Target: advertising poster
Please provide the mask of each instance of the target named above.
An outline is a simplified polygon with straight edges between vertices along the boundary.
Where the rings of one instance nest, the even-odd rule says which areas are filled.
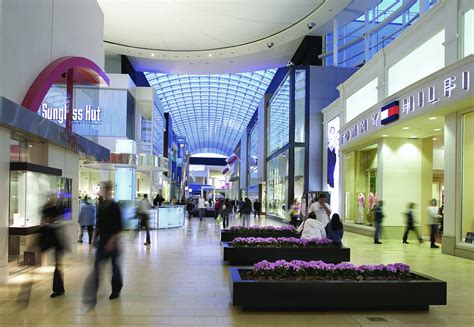
[[[332,212],[341,214],[340,211],[339,186],[339,139],[340,117],[338,116],[328,122],[327,129],[328,140],[327,149],[327,182],[328,190],[331,194],[331,204]]]

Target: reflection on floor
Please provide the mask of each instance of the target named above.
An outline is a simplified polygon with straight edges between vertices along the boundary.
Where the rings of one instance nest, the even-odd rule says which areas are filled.
[[[207,218],[201,223],[195,218],[184,228],[152,232],[152,246],[144,247],[144,231],[134,241],[131,232],[124,234],[125,252],[123,258],[123,266],[125,286],[121,297],[113,301],[109,300],[110,287],[108,279],[101,284],[97,308],[87,313],[81,306],[81,293],[85,278],[91,268],[93,249],[87,244],[78,244],[75,253],[67,256],[65,275],[66,295],[50,300],[52,272],[51,267],[42,267],[29,274],[25,274],[12,278],[7,286],[0,287],[0,325],[73,326],[95,325],[99,326],[141,326],[145,325],[162,326],[172,325],[217,326],[334,326],[390,325],[399,326],[472,326],[474,319],[474,261],[441,254],[440,249],[430,249],[428,243],[403,245],[398,241],[387,241],[382,245],[375,246],[369,237],[349,233],[345,234],[345,244],[351,247],[354,264],[372,263],[407,262],[414,270],[448,281],[448,306],[432,307],[429,312],[245,312],[231,306],[228,285],[228,268],[222,264],[222,255],[218,230],[213,219]],[[110,266],[103,275],[110,275]]]

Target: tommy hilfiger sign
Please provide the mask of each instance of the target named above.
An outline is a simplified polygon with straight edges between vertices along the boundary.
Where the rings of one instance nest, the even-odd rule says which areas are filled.
[[[388,124],[397,120],[409,119],[410,116],[421,114],[437,109],[453,100],[459,100],[472,95],[471,88],[471,69],[472,62],[469,62],[461,69],[437,81],[428,83],[414,92],[407,92],[408,94],[383,106],[382,108],[378,105],[367,112],[364,118],[360,119],[355,123],[349,123],[349,127],[341,129],[340,138],[341,145],[346,144],[361,136],[377,130]]]

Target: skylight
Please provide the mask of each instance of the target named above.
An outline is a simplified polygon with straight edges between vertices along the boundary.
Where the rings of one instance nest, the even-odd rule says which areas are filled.
[[[186,137],[191,153],[198,153],[206,152],[230,155],[246,130],[247,126],[275,73],[277,69],[271,69],[260,71],[231,74],[209,75],[183,75],[156,73],[144,73],[150,84],[154,88],[166,112],[170,112],[172,118],[174,131],[177,135]]]

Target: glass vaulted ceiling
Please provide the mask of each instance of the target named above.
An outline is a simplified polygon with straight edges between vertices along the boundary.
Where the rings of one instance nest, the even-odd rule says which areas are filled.
[[[155,90],[166,111],[170,113],[173,121],[173,129],[177,135],[186,137],[190,151],[194,154],[206,152],[230,155],[236,146],[245,131],[247,126],[275,73],[276,69],[265,70],[245,73],[210,75],[183,75],[156,73],[145,73],[150,84]]]

